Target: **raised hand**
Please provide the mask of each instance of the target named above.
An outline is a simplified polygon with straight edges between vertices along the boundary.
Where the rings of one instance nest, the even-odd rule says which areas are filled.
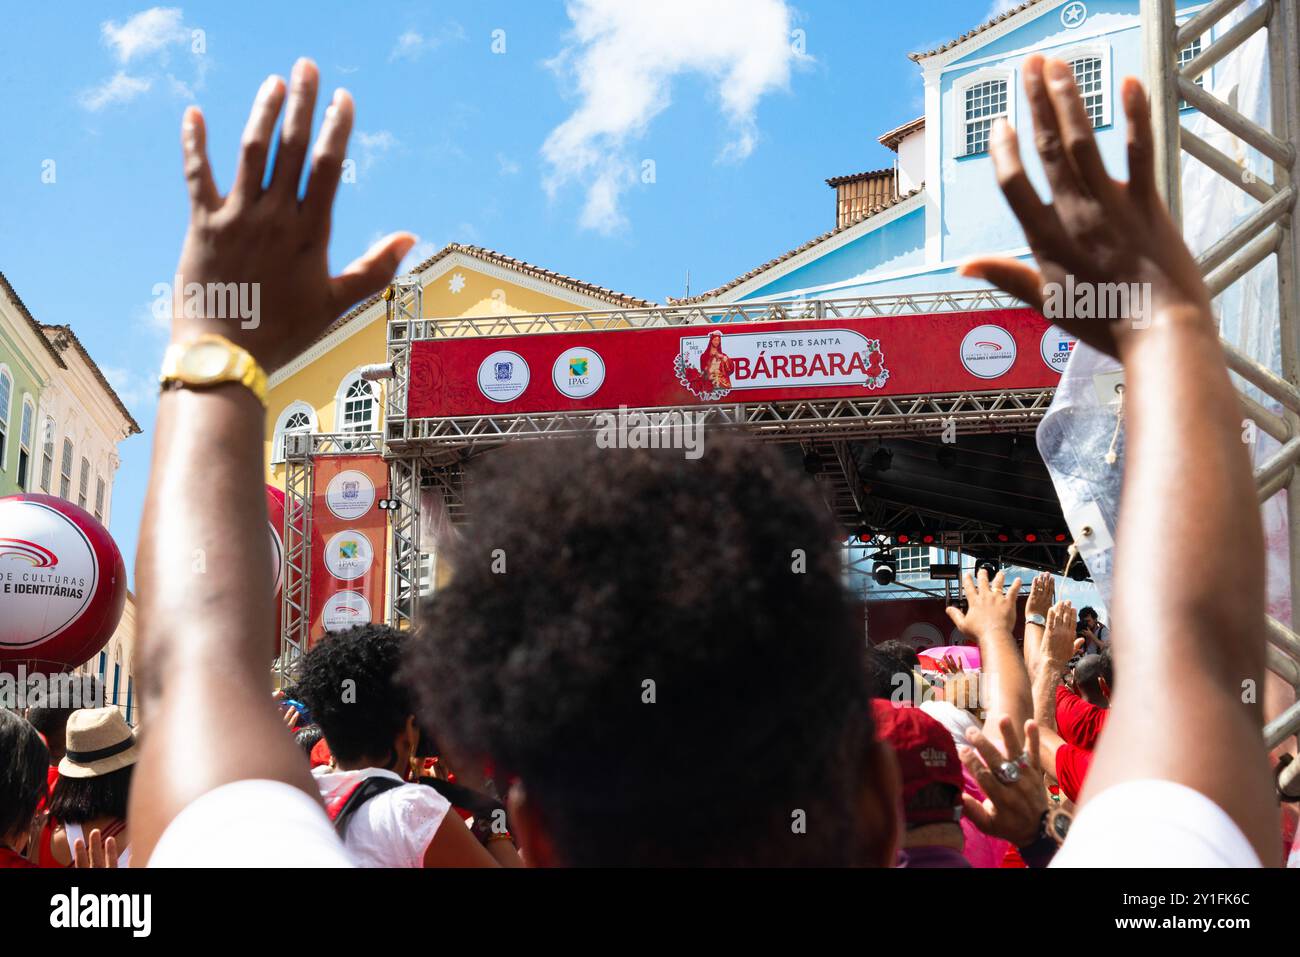
[[[1011,636],[1016,617],[1016,602],[1022,580],[1017,577],[1012,583],[1011,588],[1004,593],[1005,571],[999,570],[991,583],[986,570],[980,569],[976,579],[968,572],[963,577],[963,587],[968,606],[965,613],[954,607],[945,608],[948,616],[962,632],[980,641],[999,635]]]
[[[305,193],[300,199],[299,186],[309,145],[319,77],[315,64],[303,58],[293,68],[282,130],[269,185],[263,186],[275,123],[287,99],[284,80],[271,75],[260,88],[244,131],[235,183],[225,198],[218,193],[206,153],[206,130],[202,114],[195,106],[185,110],[182,133],[186,176],[191,200],[191,219],[178,266],[173,338],[181,341],[206,332],[220,333],[248,350],[269,372],[299,352],[351,304],[385,287],[417,237],[397,232],[380,240],[336,277],[329,276],[327,253],[332,206],[353,121],[353,102],[347,91],[335,91],[313,150]],[[231,290],[257,306],[252,318],[223,318],[205,306]],[[188,290],[202,289],[205,308],[197,311]]]
[[[91,831],[89,837],[89,849],[85,840],[79,838],[75,841],[73,849],[74,862],[73,866],[77,868],[118,868],[119,856],[115,837],[110,837],[105,841],[100,830],[96,828]]]
[[[1052,606],[1047,615],[1047,623],[1042,640],[1042,658],[1045,665],[1064,666],[1082,645],[1082,639],[1076,638],[1077,612],[1069,601],[1061,601]]]
[[[1075,286],[1130,283],[1149,293],[1149,315],[1130,300],[1129,314],[1083,319],[1059,315],[1048,317],[1084,341],[1112,355],[1118,355],[1126,340],[1162,312],[1194,322],[1210,323],[1209,296],[1193,258],[1157,191],[1150,109],[1143,86],[1133,77],[1124,79],[1121,94],[1128,123],[1129,182],[1114,181],[1105,170],[1090,121],[1068,64],[1035,54],[1024,62],[1024,86],[1033,116],[1035,143],[1054,196],[1052,204],[1043,204],[1025,172],[1015,130],[1001,120],[993,130],[990,149],[1000,185],[1037,259],[1038,269],[1018,260],[992,257],[975,258],[962,265],[960,274],[984,279],[1044,312],[1054,285],[1059,289],[1072,276]]]
[[[987,797],[982,803],[968,794],[963,795],[964,813],[984,833],[1006,840],[1017,846],[1025,846],[1035,841],[1047,802],[1039,756],[1039,736],[1036,724],[1031,720],[1025,722],[1023,739],[1017,734],[1014,722],[1007,716],[998,723],[1003,743],[1000,749],[977,729],[969,728],[966,735],[971,747],[959,747],[959,757]]]
[[[1055,600],[1055,577],[1049,572],[1041,572],[1033,578],[1025,609],[1026,615],[1038,614],[1046,617],[1048,611]]]

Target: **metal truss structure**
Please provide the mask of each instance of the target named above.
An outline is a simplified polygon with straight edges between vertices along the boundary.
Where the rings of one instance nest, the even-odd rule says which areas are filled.
[[[1271,256],[1276,257],[1281,359],[1280,377],[1227,341],[1223,343],[1228,365],[1239,376],[1282,407],[1280,415],[1245,395],[1242,400],[1256,424],[1282,446],[1254,472],[1261,502],[1285,489],[1289,506],[1289,552],[1293,609],[1300,582],[1300,415],[1300,239],[1294,219],[1297,196],[1297,144],[1300,138],[1300,15],[1295,0],[1264,0],[1180,68],[1179,53],[1233,13],[1248,6],[1247,0],[1213,0],[1180,26],[1175,19],[1176,0],[1142,0],[1141,6],[1158,162],[1158,185],[1177,221],[1182,224],[1181,154],[1185,152],[1259,202],[1255,210],[1199,256],[1198,263],[1213,296],[1218,296]],[[1195,80],[1262,30],[1267,32],[1271,118],[1266,128],[1198,86]],[[1180,99],[1273,162],[1272,183],[1250,173],[1241,164],[1180,124]],[[1300,693],[1300,640],[1295,631],[1293,622],[1268,621],[1268,666]],[[1265,743],[1272,749],[1300,731],[1299,700],[1264,728]],[[1282,783],[1300,796],[1300,773]]]
[[[310,600],[312,565],[312,505],[314,490],[314,461],[320,457],[380,451],[378,433],[358,433],[290,434],[285,436],[285,510],[283,538],[281,617],[281,646],[274,670],[278,685],[282,686],[289,680],[298,660],[309,646],[311,618]]]

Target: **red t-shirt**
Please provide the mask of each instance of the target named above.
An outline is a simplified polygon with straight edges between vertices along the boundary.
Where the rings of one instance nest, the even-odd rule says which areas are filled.
[[[38,866],[27,860],[20,854],[6,847],[0,847],[0,869],[13,868],[11,869],[28,868],[33,868]]]
[[[1065,741],[1089,751],[1093,749],[1104,725],[1108,713],[1107,709],[1091,704],[1062,684],[1056,688],[1056,721],[1059,732]]]
[[[1055,754],[1056,777],[1065,795],[1073,802],[1077,803],[1092,759],[1092,752],[1066,742],[1059,746]]]

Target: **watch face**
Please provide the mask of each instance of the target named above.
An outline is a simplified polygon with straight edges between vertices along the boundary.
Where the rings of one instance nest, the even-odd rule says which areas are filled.
[[[187,348],[180,360],[180,371],[184,379],[191,382],[202,382],[214,380],[225,372],[230,358],[229,350],[218,342],[198,342]]]
[[[1056,812],[1052,817],[1049,823],[1049,826],[1058,842],[1063,842],[1067,836],[1071,821],[1070,815],[1064,812]]]

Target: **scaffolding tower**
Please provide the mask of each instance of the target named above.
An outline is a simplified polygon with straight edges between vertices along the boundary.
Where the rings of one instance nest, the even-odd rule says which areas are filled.
[[[1222,342],[1229,369],[1281,406],[1280,415],[1244,395],[1243,400],[1257,425],[1280,443],[1280,448],[1254,470],[1261,503],[1286,489],[1288,506],[1291,621],[1268,620],[1267,666],[1300,694],[1300,639],[1295,630],[1295,597],[1300,590],[1300,395],[1300,237],[1293,220],[1297,194],[1297,142],[1300,138],[1300,30],[1295,0],[1265,0],[1252,8],[1251,0],[1213,0],[1180,26],[1175,17],[1176,0],[1142,0],[1141,7],[1160,189],[1179,227],[1184,226],[1181,165],[1184,151],[1259,203],[1250,214],[1201,254],[1197,261],[1212,295],[1216,298],[1270,257],[1276,257],[1281,363],[1280,376],[1227,341]],[[1271,115],[1267,128],[1203,89],[1195,80],[1261,31],[1266,31]],[[1181,124],[1179,102],[1187,102],[1212,122],[1273,161],[1272,183],[1264,180]],[[1271,750],[1300,732],[1300,699],[1264,727],[1265,743]],[[1180,53],[1232,14],[1247,11],[1198,54],[1180,65]],[[1300,797],[1300,762],[1293,762],[1279,785],[1288,793]]]

